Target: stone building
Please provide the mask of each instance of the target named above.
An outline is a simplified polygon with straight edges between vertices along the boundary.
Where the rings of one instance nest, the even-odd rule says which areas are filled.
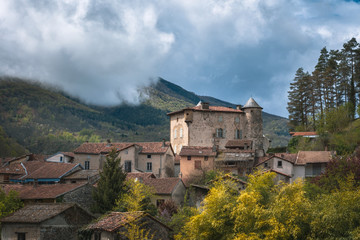
[[[211,106],[207,103],[200,102],[197,106],[170,113],[170,140],[176,154],[180,154],[181,159],[180,164],[180,174],[184,179],[188,179],[193,175],[200,175],[199,159],[193,169],[184,158],[199,158],[199,152],[194,151],[190,154],[188,147],[193,148],[206,148],[212,152],[211,159],[209,162],[203,162],[209,169],[219,168],[225,171],[240,175],[245,175],[251,172],[257,158],[264,156],[269,146],[269,141],[263,134],[262,108],[257,104],[253,98],[250,98],[244,106],[237,106],[236,109],[225,107]],[[185,147],[185,151],[181,150]],[[205,159],[205,156],[200,156]]]
[[[1,219],[1,239],[12,240],[24,239],[29,240],[61,240],[65,239],[72,240],[78,239],[78,230],[83,226],[90,223],[94,218],[91,214],[84,210],[80,207],[73,203],[37,203],[35,204],[27,205],[23,208],[6,217]]]
[[[212,147],[214,146],[218,149],[225,149],[225,145],[229,140],[240,139],[252,140],[251,150],[253,148],[257,156],[263,156],[267,149],[268,144],[263,134],[262,109],[251,97],[242,108],[239,104],[236,109],[225,107],[215,106],[211,106],[207,103],[201,102],[196,106],[169,113],[170,119],[170,141],[175,153],[179,154],[183,146],[189,146]]]

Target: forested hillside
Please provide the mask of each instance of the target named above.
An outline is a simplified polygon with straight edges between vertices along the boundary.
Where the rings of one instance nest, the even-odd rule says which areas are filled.
[[[166,113],[197,104],[201,99],[216,105],[231,106],[235,105],[213,98],[199,96],[176,85],[162,79],[148,87],[141,90],[144,100],[140,105],[128,105],[124,104],[114,107],[103,107],[87,105],[57,89],[34,82],[25,81],[20,79],[2,77],[0,81],[0,126],[3,130],[0,135],[2,143],[6,141],[1,150],[0,156],[18,155],[26,151],[34,153],[52,154],[58,151],[71,151],[84,141],[104,141],[108,139],[115,141],[160,141],[164,138],[168,140],[169,136],[169,121]],[[264,113],[264,131],[273,141],[273,145],[287,145],[288,140],[287,119]]]

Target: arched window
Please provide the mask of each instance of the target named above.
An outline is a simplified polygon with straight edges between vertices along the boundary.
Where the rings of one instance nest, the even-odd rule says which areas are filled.
[[[180,128],[180,138],[184,137],[183,136],[183,130],[184,129]]]
[[[174,129],[174,138],[177,138],[177,129]]]

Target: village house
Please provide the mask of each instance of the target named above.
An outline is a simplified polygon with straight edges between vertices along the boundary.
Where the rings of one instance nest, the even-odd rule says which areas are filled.
[[[1,239],[8,240],[65,240],[63,239],[72,240],[78,239],[78,230],[83,226],[91,222],[94,218],[92,215],[80,207],[73,203],[37,203],[33,204],[27,205],[6,217],[1,219]]]
[[[171,199],[180,207],[183,203],[186,192],[186,188],[182,179],[178,178],[156,178],[153,174],[145,173],[127,173],[127,179],[133,179],[142,183],[148,186],[154,190],[154,196],[150,199],[152,204],[158,207],[161,204],[167,200]]]
[[[16,184],[5,184],[0,186],[5,193],[9,193],[11,191],[15,191],[19,194],[19,198],[26,204],[39,203],[54,203],[61,202],[76,203],[83,208],[90,211],[91,207],[94,202],[92,198],[92,194],[93,186],[87,183],[77,183],[73,184],[60,184],[44,185]]]
[[[334,152],[328,151],[300,151],[296,154],[280,153],[275,154],[265,157],[261,158],[256,166],[259,167],[270,170],[277,174],[277,179],[287,182],[289,181],[292,182],[299,178],[303,179],[311,177],[315,177],[319,175],[324,172],[326,167],[327,163],[331,161],[332,157],[334,156]]]
[[[82,170],[75,171],[71,173],[70,173],[62,179],[61,183],[87,183],[94,184],[98,181],[100,177],[99,170],[86,170],[82,169]]]
[[[6,183],[10,182],[15,183],[32,183],[36,182],[40,184],[52,184],[60,182],[62,178],[70,174],[79,170],[83,169],[80,164],[66,163],[51,162],[39,161],[27,161],[19,162],[10,162],[0,167],[0,183]]]
[[[86,169],[90,169],[94,170],[98,169],[102,169],[107,154],[114,148],[118,151],[118,155],[121,159],[121,164],[123,165],[125,172],[149,172],[153,173],[158,177],[174,177],[174,160],[175,156],[170,144],[163,141],[161,142],[147,142],[125,143],[85,143],[76,149],[74,150],[75,156],[74,163],[80,163]]]
[[[192,182],[196,182],[200,180],[200,179],[204,177],[205,172],[215,169],[215,164],[216,150],[211,147],[187,146],[183,146],[179,154],[180,158],[180,175],[185,184],[188,186],[188,183]]]
[[[149,236],[153,235],[153,239],[158,239],[165,240],[172,239],[170,233],[173,230],[155,218],[148,214],[144,212],[112,212],[105,215],[100,218],[95,222],[90,224],[82,229],[81,234],[88,236],[90,235],[89,240],[128,240],[129,229],[134,228],[144,229],[144,233],[149,233]]]

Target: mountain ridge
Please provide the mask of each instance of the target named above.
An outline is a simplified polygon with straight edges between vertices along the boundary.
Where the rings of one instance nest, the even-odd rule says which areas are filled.
[[[58,90],[50,87],[16,78],[2,77],[0,81],[0,126],[3,130],[7,143],[15,143],[18,150],[20,145],[24,147],[24,152],[51,154],[60,151],[71,151],[85,141],[104,141],[109,138],[115,141],[160,141],[164,138],[169,141],[169,120],[166,113],[195,105],[200,101],[205,101],[217,105],[231,107],[236,105],[208,96],[199,96],[179,86],[161,78],[156,82],[140,90],[146,97],[140,105],[121,104],[114,107],[106,107],[89,105]],[[287,119],[264,112],[264,134],[277,141],[276,145],[286,145],[288,140]],[[0,148],[0,157],[6,157],[4,151]],[[21,150],[15,153],[13,155],[20,154]],[[6,153],[12,152],[7,149]]]

